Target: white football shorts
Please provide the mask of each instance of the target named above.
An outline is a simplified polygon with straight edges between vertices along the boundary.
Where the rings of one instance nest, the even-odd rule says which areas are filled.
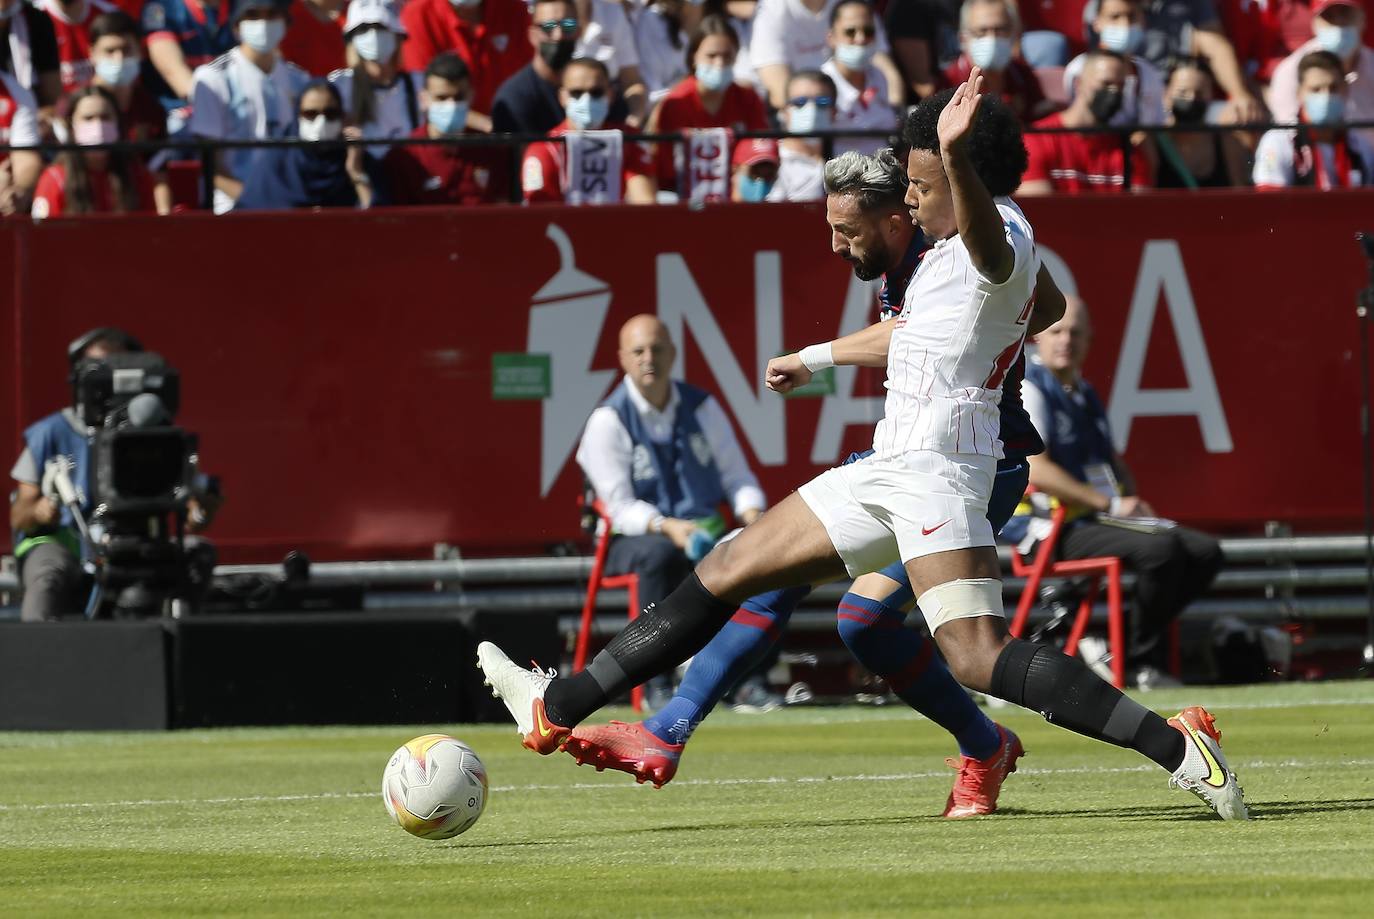
[[[921,450],[881,459],[873,456],[826,471],[800,488],[799,494],[821,521],[851,577],[882,569],[898,556],[903,562],[942,551],[995,545],[995,535],[985,515],[996,474],[996,457],[974,454],[947,454]]]

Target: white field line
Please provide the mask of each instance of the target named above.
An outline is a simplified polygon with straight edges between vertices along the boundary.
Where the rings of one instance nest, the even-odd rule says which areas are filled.
[[[804,716],[796,709],[783,709],[787,714],[796,716],[787,723],[792,726],[845,724],[892,720],[921,719],[920,715],[898,702],[858,712],[827,714],[820,711]],[[1303,700],[1267,702],[1237,703],[1220,700],[1206,701],[1187,700],[1190,705],[1200,705],[1223,717],[1227,712],[1322,707],[1343,707],[1374,706],[1374,697],[1362,699]],[[1031,713],[1007,702],[994,706],[985,706],[987,713],[995,720],[1004,714],[1023,715]],[[741,726],[756,727],[753,715],[745,715],[718,725],[721,729],[737,728]],[[1172,715],[1178,710],[1177,706],[1158,708],[1148,698],[1136,693],[1133,698],[1148,708]]]
[[[0,804],[0,812],[20,812],[141,807],[275,803],[380,797],[380,792],[331,792],[314,794],[245,796],[198,799],[151,799],[102,802],[79,802],[40,804]],[[955,773],[947,769],[942,771],[824,776],[722,778],[718,779],[686,779],[673,782],[673,787],[698,786],[720,787],[801,784],[822,784],[836,782],[882,782],[948,779]],[[1253,760],[1236,763],[1240,770],[1363,768],[1374,766],[1374,758],[1341,761]],[[617,791],[642,787],[627,780],[621,782],[538,784],[492,786],[491,792],[516,792]],[[1126,767],[1017,768],[1018,774],[1037,776],[1078,775],[1087,774],[1098,775],[1154,772],[1160,767],[1142,764]]]

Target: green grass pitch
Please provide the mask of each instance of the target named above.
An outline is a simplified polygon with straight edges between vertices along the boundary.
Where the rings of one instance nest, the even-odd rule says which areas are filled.
[[[1374,902],[1374,683],[1339,683],[1157,692],[1143,698],[1161,713],[1201,700],[1212,708],[1257,820],[1223,824],[1189,794],[1168,789],[1164,773],[1129,751],[1084,741],[1016,708],[993,712],[1022,736],[1029,753],[1004,789],[1000,814],[962,822],[938,818],[951,781],[949,737],[903,709],[809,708],[756,716],[719,712],[698,732],[676,781],[658,792],[619,773],[598,774],[561,754],[542,759],[520,748],[512,727],[435,725],[377,728],[245,729],[148,734],[0,734],[0,915],[403,915],[522,916],[821,915],[1098,916],[1369,916]],[[432,729],[455,734],[475,747],[488,767],[493,789],[485,815],[467,835],[439,843],[411,838],[388,820],[378,793],[381,770],[395,746]]]

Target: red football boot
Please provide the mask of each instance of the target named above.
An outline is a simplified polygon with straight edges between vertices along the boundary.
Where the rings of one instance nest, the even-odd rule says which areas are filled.
[[[660,788],[674,777],[684,745],[665,743],[645,728],[641,722],[631,723],[613,721],[605,725],[582,725],[573,730],[563,749],[575,758],[579,765],[593,765],[598,772],[608,768],[633,775],[638,783],[652,782],[655,788]]]
[[[1016,770],[1016,762],[1025,752],[1019,738],[1007,728],[997,725],[1001,742],[996,752],[984,761],[963,755],[958,762],[952,758],[946,760],[948,765],[959,768],[959,775],[949,796],[943,817],[957,819],[994,813],[1001,787],[1007,776]]]

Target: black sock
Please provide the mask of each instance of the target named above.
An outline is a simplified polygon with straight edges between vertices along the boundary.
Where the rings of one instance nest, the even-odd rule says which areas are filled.
[[[995,665],[991,685],[992,694],[1009,702],[1038,711],[1050,722],[1085,736],[1137,750],[1170,772],[1176,770],[1183,760],[1185,748],[1183,735],[1157,714],[1135,702],[1095,674],[1079,659],[1067,656],[1046,645],[1014,639],[1003,649]]]
[[[649,604],[638,618],[614,637],[585,670],[566,679],[553,680],[543,698],[546,712],[553,723],[571,728],[616,696],[678,665],[705,646],[737,609],[737,604],[722,602],[711,594],[693,573],[659,604]]]

